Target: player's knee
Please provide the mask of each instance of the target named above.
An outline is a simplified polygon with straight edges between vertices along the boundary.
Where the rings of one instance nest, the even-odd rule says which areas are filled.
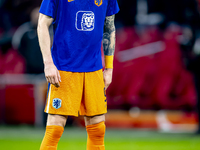
[[[86,129],[89,137],[92,138],[96,138],[96,139],[104,137],[106,128],[105,123],[104,121],[97,124],[94,124],[86,126]]]
[[[103,114],[104,115],[93,116],[89,117],[87,116],[83,117],[85,118],[85,125],[87,126],[88,125],[97,124],[101,122],[105,121],[105,115]]]
[[[96,136],[99,136],[104,137],[105,135],[106,125],[105,127],[105,122],[104,121],[99,123],[100,125],[97,129],[99,133],[100,134]]]
[[[46,133],[44,134],[48,134],[49,137],[55,137],[53,138],[58,139],[62,136],[64,129],[62,126],[58,126],[52,125],[54,126],[47,126],[46,129]]]
[[[47,125],[47,126],[54,125],[60,126],[64,127],[66,123],[67,119],[67,117],[65,116],[58,115],[54,115],[48,114]]]

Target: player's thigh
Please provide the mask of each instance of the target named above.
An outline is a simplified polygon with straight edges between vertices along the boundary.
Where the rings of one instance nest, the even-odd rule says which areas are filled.
[[[102,70],[99,70],[97,71],[85,73],[84,84],[84,89],[83,98],[79,112],[80,115],[87,116],[98,116],[98,115],[107,113],[107,102],[105,92],[105,87],[103,78],[103,74]]]
[[[105,114],[101,114],[103,115],[89,116],[84,116],[85,124],[86,126],[89,125],[100,123],[100,122],[105,121]]]
[[[47,126],[54,125],[60,126],[64,127],[66,123],[67,119],[67,116],[60,115],[48,114],[47,121]]]
[[[54,114],[66,116],[78,116],[78,112],[80,108],[81,102],[83,95],[83,86],[84,80],[83,82],[84,77],[84,73],[75,72],[59,71],[60,75],[62,79],[62,82],[60,82],[60,87],[58,87],[58,88],[51,84],[48,89],[48,96],[45,109],[45,112],[49,114]]]

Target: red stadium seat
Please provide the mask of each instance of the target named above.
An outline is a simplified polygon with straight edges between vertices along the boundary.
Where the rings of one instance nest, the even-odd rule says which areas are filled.
[[[25,61],[23,57],[18,54],[16,50],[11,49],[5,54],[1,54],[0,52],[0,74],[21,74],[25,72]]]
[[[9,124],[19,124],[23,123],[28,124],[34,124],[35,120],[35,112],[34,93],[33,85],[7,85],[5,89],[5,113],[4,111],[5,117],[5,122]]]

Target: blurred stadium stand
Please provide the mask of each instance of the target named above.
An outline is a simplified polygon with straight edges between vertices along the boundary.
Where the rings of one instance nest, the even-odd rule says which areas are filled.
[[[46,82],[43,74],[39,75],[11,74],[0,75],[0,123],[7,124],[33,124],[37,126],[42,126],[44,121],[43,120],[43,112],[45,101],[47,88],[46,86]]]
[[[200,75],[199,71],[195,72],[199,66],[199,61],[200,47],[200,18],[199,11],[200,1],[191,0],[118,0],[121,11],[116,16],[116,25],[117,29],[116,36],[116,49],[115,53],[113,81],[107,91],[108,107],[110,112],[107,116],[107,125],[113,127],[142,127],[166,129],[177,129],[176,125],[169,124],[189,124],[185,128],[195,129],[198,122],[198,117],[197,113],[200,108],[197,104],[199,90],[196,85]],[[0,22],[0,124],[33,124],[37,126],[41,126],[45,118],[43,114],[43,110],[45,102],[47,89],[43,73],[43,66],[36,33],[35,19],[37,21],[37,13],[33,13],[41,3],[41,0],[0,0],[0,11],[2,18]],[[75,124],[83,124],[83,120],[81,119],[74,119]],[[164,114],[161,110],[167,110]],[[193,76],[197,77],[194,82]],[[168,120],[165,119],[168,115]]]
[[[107,93],[108,101],[108,108],[118,108],[129,109],[132,107],[137,106],[144,109],[155,109],[190,110],[194,110],[196,103],[196,94],[191,73],[186,70],[183,63],[181,59],[181,53],[177,39],[181,33],[177,33],[177,30],[173,31],[174,25],[170,25],[163,34],[158,31],[160,30],[155,27],[156,26],[145,28],[145,34],[140,37],[136,34],[133,28],[123,29],[119,29],[117,36],[117,46],[115,54],[113,82],[108,89]],[[135,39],[134,42],[130,42],[130,46],[128,39],[127,42],[122,38],[129,39]],[[130,35],[130,32],[132,32],[135,34]],[[132,44],[136,44],[137,42],[137,47]],[[182,32],[179,29],[178,32]],[[127,30],[129,34],[126,33]],[[125,48],[130,48],[128,50]]]

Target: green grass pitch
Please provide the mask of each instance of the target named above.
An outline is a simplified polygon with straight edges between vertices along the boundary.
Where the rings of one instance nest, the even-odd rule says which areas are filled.
[[[194,134],[186,133],[161,133],[154,131],[123,130],[119,129],[107,129],[106,136],[105,140],[106,150],[200,150],[200,136],[195,136]],[[44,128],[40,128],[24,127],[0,127],[0,150],[39,150],[40,144],[44,134]],[[81,128],[65,128],[65,131],[60,141],[58,146],[58,150],[86,150],[86,137],[87,137],[85,129]]]

